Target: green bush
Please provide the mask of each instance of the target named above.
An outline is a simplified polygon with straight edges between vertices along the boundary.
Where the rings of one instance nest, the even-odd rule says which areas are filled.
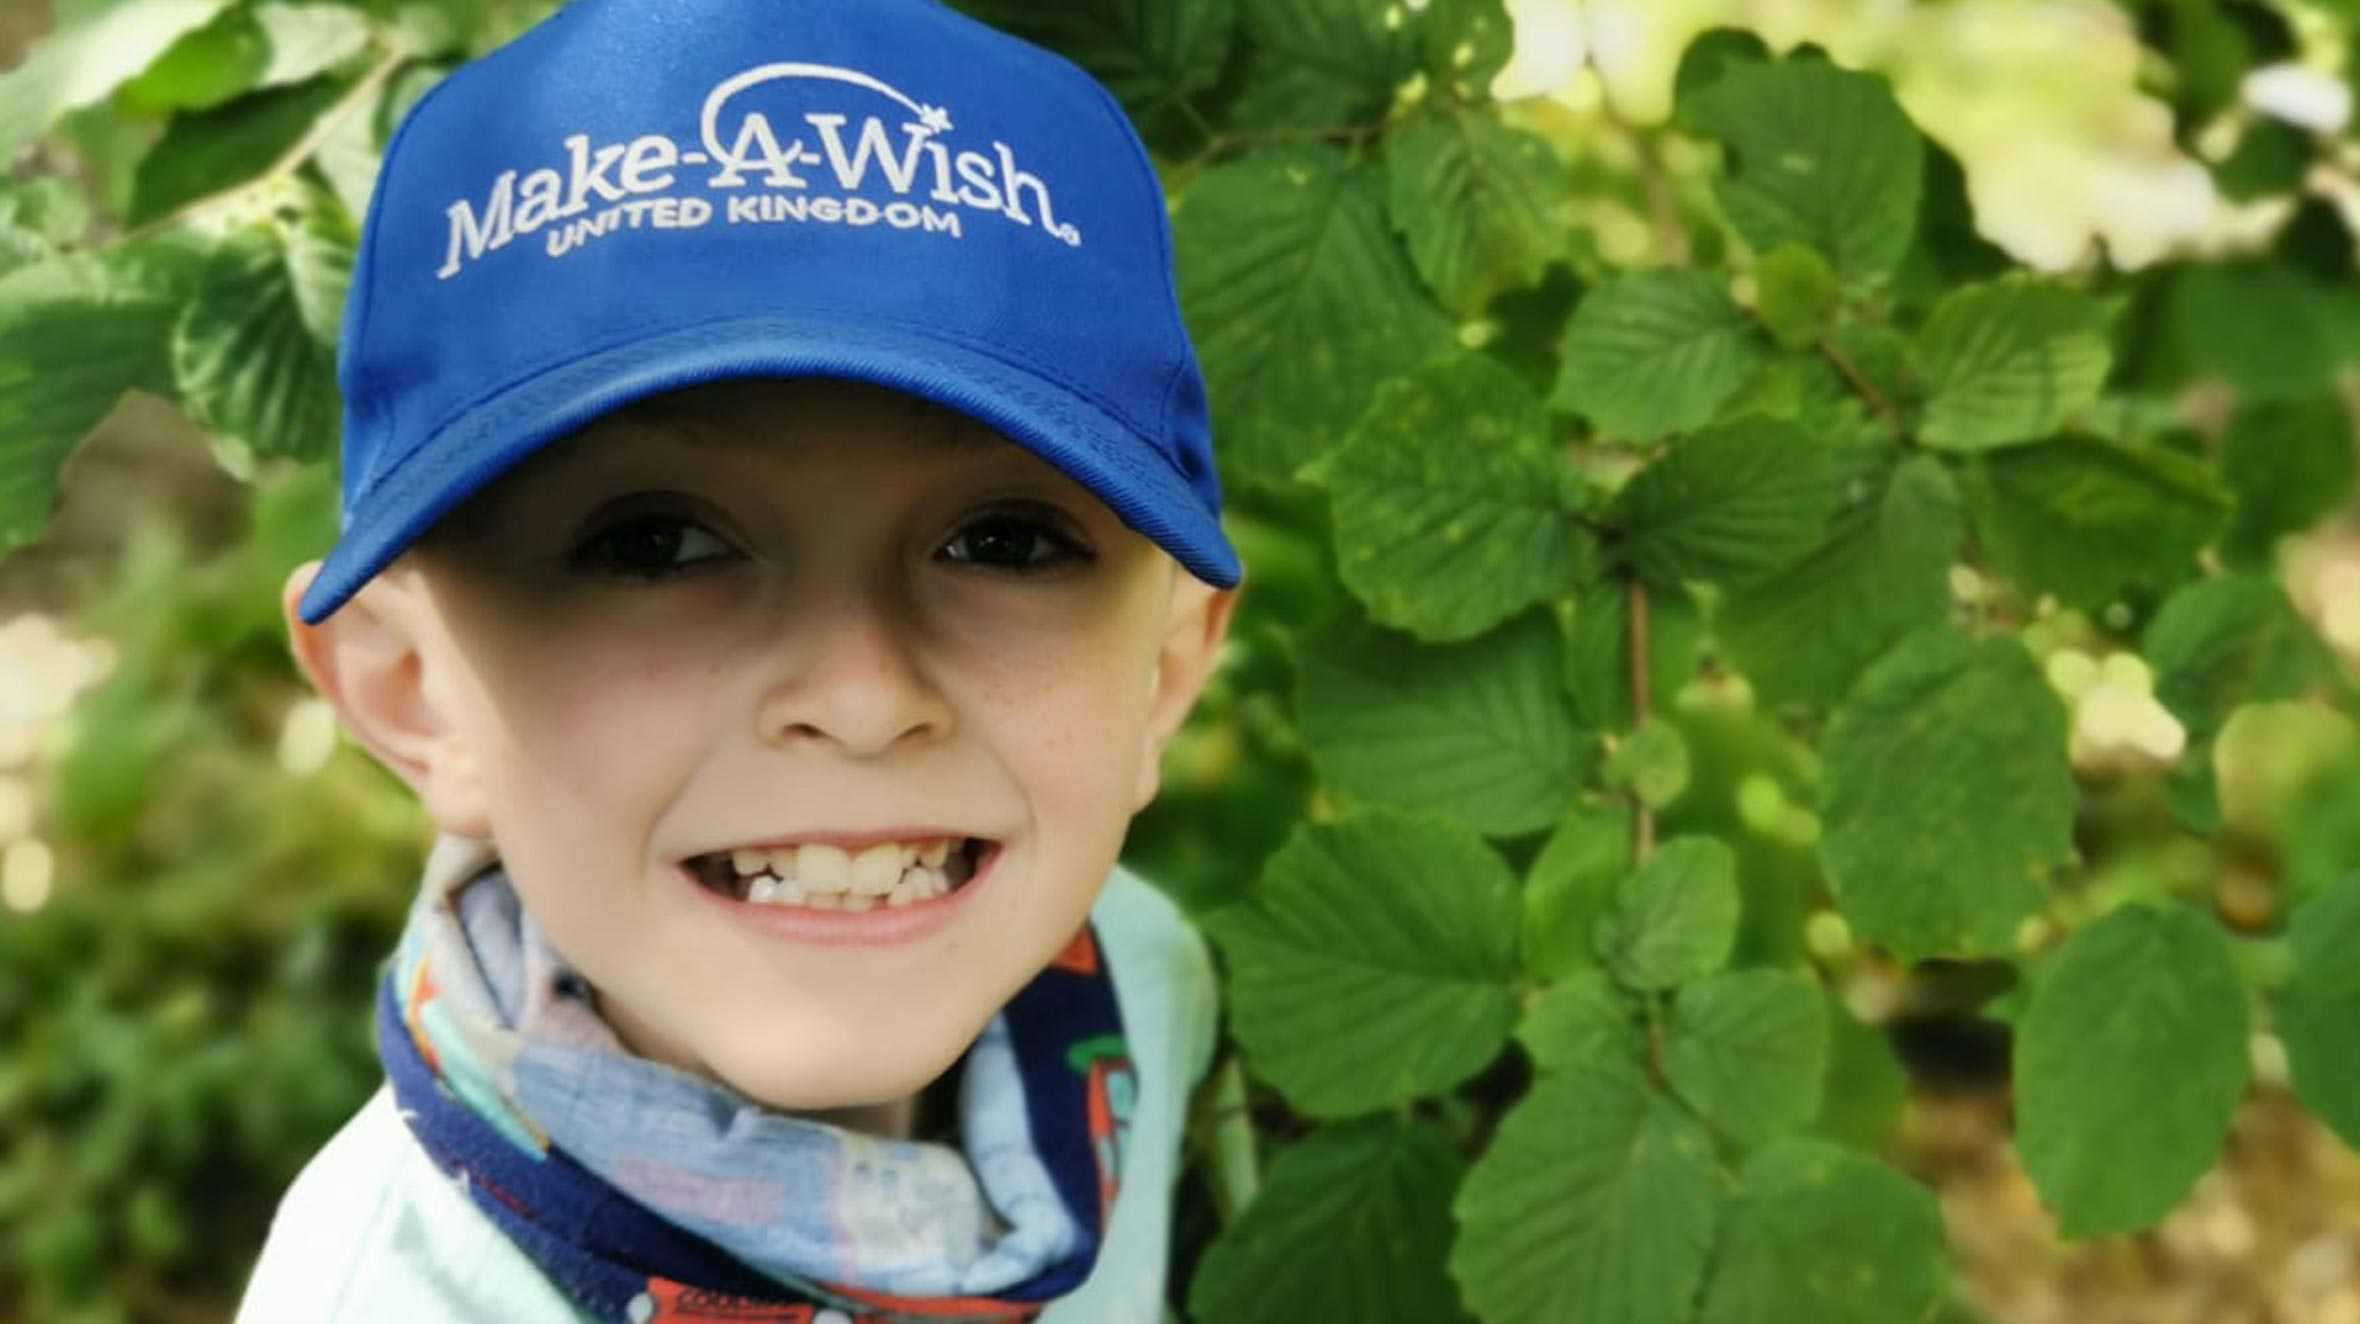
[[[2360,1143],[2359,683],[2318,624],[2336,606],[2289,548],[2351,507],[2360,310],[2352,236],[2314,179],[2353,181],[2349,131],[2239,93],[2262,65],[2335,67],[2355,28],[2349,5],[2132,3],[2110,66],[1984,12],[1980,56],[2014,61],[1980,84],[1937,20],[1964,5],[1709,31],[1709,6],[1628,7],[1641,36],[1531,98],[1572,4],[1491,0],[967,1],[965,8],[1069,54],[1112,86],[1148,138],[1173,200],[1179,291],[1205,367],[1248,590],[1228,657],[1132,836],[1132,858],[1195,910],[1217,945],[1234,1049],[1193,1131],[1193,1178],[1221,1223],[1180,1247],[1177,1300],[1206,1320],[1466,1319],[1502,1324],[1956,1318],[1934,1194],[1883,1162],[1904,1074],[1851,993],[1901,980],[1948,1016],[2007,1028],[2019,1159],[2068,1237],[2152,1226],[2217,1157],[2261,1032],[2282,1043],[2295,1096],[2348,1143]],[[0,150],[33,146],[0,204],[0,546],[40,537],[62,461],[128,390],[174,401],[257,492],[248,540],[214,562],[150,536],[78,624],[120,654],[39,767],[63,885],[0,935],[0,1313],[37,1319],[159,1317],[158,1294],[231,1301],[278,1187],[372,1084],[364,999],[417,858],[417,811],[354,750],[293,770],[277,751],[297,688],[277,630],[276,584],[332,531],[333,326],[375,157],[399,111],[447,68],[531,20],[523,1],[59,0],[57,30],[0,83]],[[2171,132],[2131,142],[2145,186],[2283,204],[2274,221],[2204,245],[2062,186],[2122,165],[2104,136],[2165,106]],[[2078,160],[2028,201],[2020,170]]]

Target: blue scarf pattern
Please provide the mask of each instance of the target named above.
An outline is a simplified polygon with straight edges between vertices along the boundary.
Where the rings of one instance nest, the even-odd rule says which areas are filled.
[[[377,996],[376,1041],[403,1118],[425,1151],[559,1287],[595,1318],[620,1324],[1015,1324],[1080,1286],[1094,1265],[1112,1205],[1136,1086],[1104,953],[1090,928],[992,1019],[962,1062],[959,1146],[883,1139],[767,1109],[724,1086],[630,1054],[596,1013],[595,996],[539,933],[497,863],[438,888],[429,877]]]

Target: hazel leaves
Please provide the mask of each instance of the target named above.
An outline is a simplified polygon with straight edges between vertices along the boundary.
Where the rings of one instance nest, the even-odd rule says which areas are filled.
[[[1304,476],[1328,491],[1334,503],[1338,568],[1345,583],[1379,621],[1435,643],[1469,639],[1586,577],[1595,559],[1594,539],[1573,521],[1574,478],[1548,447],[1549,424],[1542,406],[1510,371],[1486,359],[1461,355],[1382,386],[1366,417],[1336,451],[1305,469]]]
[[[1723,142],[1731,159],[1716,188],[1732,224],[1757,251],[1766,253],[1790,241],[1817,249],[1848,283],[1879,284],[1898,268],[1915,232],[1924,146],[1883,80],[1816,61],[1792,58],[1775,63],[1732,63],[1720,77],[1683,102],[1682,110],[1700,129]]]
[[[1466,1319],[1443,1269],[1451,1234],[1449,1201],[1464,1171],[1447,1138],[1429,1124],[1368,1119],[1325,1128],[1275,1158],[1261,1192],[1207,1254],[1191,1285],[1190,1306],[1197,1318],[1279,1324],[1312,1319],[1411,1319],[1447,1324]]]
[[[2214,1161],[2248,1079],[2246,994],[2220,929],[2194,910],[2132,907],[2115,912],[2075,934],[2043,972],[2016,1037],[2017,1146],[2026,1170],[2069,1238],[2143,1228],[2162,1216]]]
[[[1503,1045],[1514,1022],[1520,907],[1516,881],[1505,865],[1474,833],[1443,820],[1370,809],[1337,824],[1301,828],[1271,860],[1250,898],[1206,917],[1206,928],[1228,961],[1236,1033],[1254,1067],[1304,1113],[1329,1117],[1353,1116],[1447,1089],[1484,1067]]]
[[[2047,900],[2047,872],[2071,858],[2070,836],[2077,794],[2067,760],[2066,713],[2029,653],[2012,638],[1972,640],[1945,628],[1914,635],[1869,670],[1831,723],[1825,740],[1826,796],[1822,860],[1840,908],[1860,936],[1903,957],[1985,955],[2011,950],[2017,925]]]
[[[1378,383],[1416,368],[1449,344],[1449,326],[1433,306],[1388,225],[1382,176],[1329,148],[1275,148],[1208,172],[1186,194],[1173,221],[1178,294],[1202,359],[1214,416],[1224,420],[1224,463],[1241,475],[1272,483],[1290,480],[1298,466],[1316,457],[1361,415]]]

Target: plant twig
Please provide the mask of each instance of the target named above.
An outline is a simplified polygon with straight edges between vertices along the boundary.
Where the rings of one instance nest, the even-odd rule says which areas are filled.
[[[386,49],[380,59],[341,97],[319,117],[305,134],[258,176],[200,197],[126,234],[123,243],[133,243],[273,187],[299,170],[354,111],[373,104],[392,75],[411,58],[411,51],[397,43]]]
[[[1634,576],[1627,581],[1627,661],[1630,689],[1632,730],[1637,731],[1650,720],[1649,650],[1649,604],[1644,581]],[[1654,824],[1652,811],[1643,798],[1634,794],[1633,858],[1635,863],[1642,864],[1651,856],[1654,845]]]
[[[1685,227],[1681,221],[1677,200],[1655,137],[1648,132],[1623,120],[1609,100],[1604,107],[1605,118],[1630,141],[1639,158],[1639,178],[1647,199],[1651,227],[1658,252],[1664,265],[1677,268],[1688,267],[1692,256]]]
[[[1857,394],[1879,415],[1900,432],[1902,425],[1898,410],[1832,342],[1822,339],[1820,345],[1821,352],[1838,370]]]

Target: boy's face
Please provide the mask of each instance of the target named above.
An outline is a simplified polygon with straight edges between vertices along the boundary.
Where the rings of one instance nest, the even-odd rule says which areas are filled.
[[[1201,684],[1225,626],[1230,596],[1200,584],[1069,478],[981,426],[881,390],[817,381],[710,386],[611,418],[529,460],[444,525],[360,616],[390,622],[415,646],[415,669],[357,642],[347,662],[305,660],[363,740],[420,789],[445,829],[492,838],[530,914],[592,985],[605,1015],[637,1052],[720,1079],[779,1109],[832,1110],[905,1098],[948,1067],[991,1015],[1073,938],[1116,856],[1130,816],[1153,794],[1158,753]],[[687,861],[740,847],[878,838],[982,838],[984,864],[916,933],[861,945],[828,940],[880,914],[814,913],[794,932],[698,883]],[[346,611],[318,627],[330,650]]]

